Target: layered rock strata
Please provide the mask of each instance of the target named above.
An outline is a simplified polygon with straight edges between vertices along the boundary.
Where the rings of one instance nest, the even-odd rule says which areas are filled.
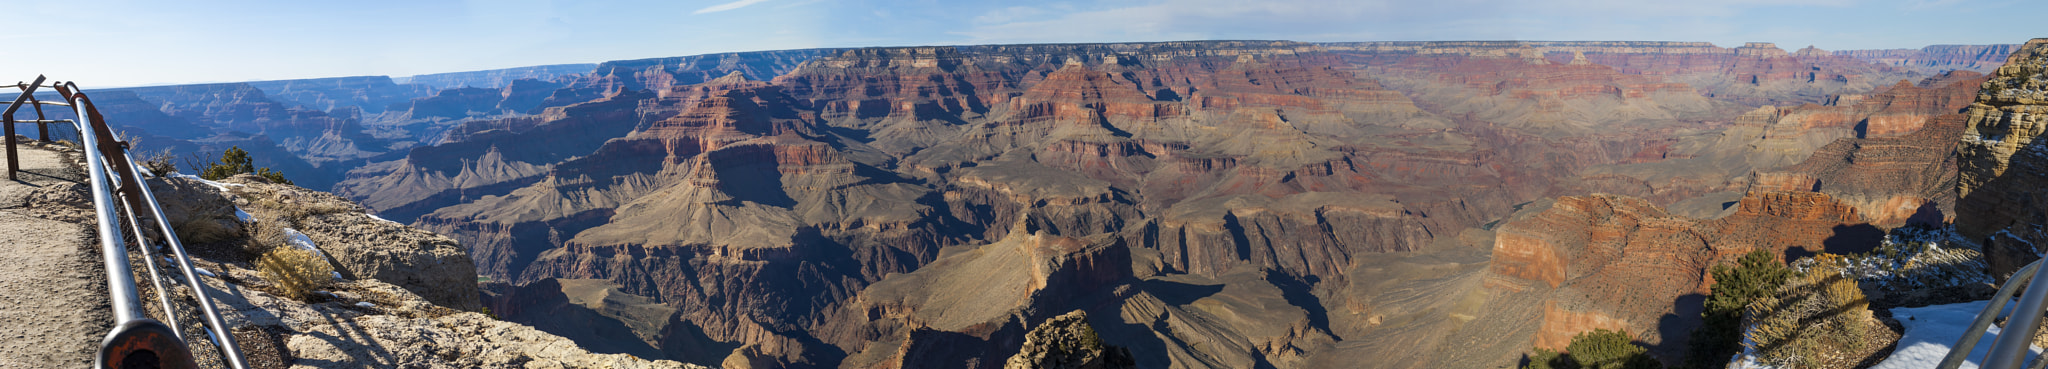
[[[1965,70],[1979,72],[1992,72],[2002,65],[2021,44],[1995,44],[1993,45],[1934,45],[1916,49],[1851,50],[1837,51],[1837,55],[1844,55],[1875,63],[1916,69],[1926,73],[1938,73],[1950,70]]]
[[[1959,163],[1958,195],[1956,229],[1966,239],[1982,243],[1994,275],[2002,276],[2037,258],[2048,235],[2039,224],[2048,216],[2048,204],[2035,200],[2041,181],[2048,178],[2048,157],[2042,156],[2043,146],[2034,140],[2048,125],[2048,85],[2042,74],[2048,69],[2048,39],[2033,39],[2017,48],[2006,61],[1981,87],[1975,102],[1970,105],[1956,152]]]

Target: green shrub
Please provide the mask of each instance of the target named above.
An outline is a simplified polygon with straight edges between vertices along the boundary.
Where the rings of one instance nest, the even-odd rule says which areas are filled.
[[[271,182],[281,184],[293,184],[280,173],[267,168],[258,168],[253,165],[253,160],[246,151],[235,146],[224,151],[218,162],[209,164],[204,169],[199,169],[201,178],[212,180],[220,180],[239,174],[249,173],[263,177]]]
[[[1760,249],[1744,255],[1738,259],[1736,266],[1718,265],[1711,270],[1715,283],[1712,287],[1703,314],[1703,324],[1693,332],[1687,360],[1688,366],[1704,368],[1721,366],[1741,350],[1741,322],[1744,308],[1757,299],[1772,295],[1793,275],[1793,271],[1783,266],[1769,250]]]
[[[1529,357],[1529,363],[1523,368],[1540,369],[1643,369],[1662,368],[1662,364],[1647,354],[1647,349],[1632,343],[1633,338],[1625,331],[1612,331],[1604,329],[1576,334],[1568,345],[1565,354],[1537,348]]]
[[[1563,357],[1561,353],[1555,351],[1538,348],[1528,356],[1528,363],[1522,368],[1527,369],[1557,369],[1577,364],[1565,362],[1570,359]]]

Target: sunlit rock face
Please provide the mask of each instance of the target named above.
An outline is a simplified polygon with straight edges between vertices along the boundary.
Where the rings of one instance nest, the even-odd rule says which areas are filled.
[[[2048,211],[2048,204],[2034,199],[2041,179],[2048,178],[2048,159],[2042,156],[2043,148],[2036,140],[2048,123],[2048,84],[2042,75],[2048,68],[2048,39],[2034,39],[2021,46],[1983,83],[1976,99],[1968,108],[1967,119],[1956,152],[1959,169],[1956,229],[1965,238],[1983,243],[1994,275],[2004,276],[2036,258],[2048,236],[2039,224]]]

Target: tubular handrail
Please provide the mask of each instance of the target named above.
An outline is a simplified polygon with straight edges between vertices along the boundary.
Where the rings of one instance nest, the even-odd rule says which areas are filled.
[[[2048,269],[2041,266],[2048,258],[2028,264],[2012,274],[1970,324],[1938,365],[1937,369],[1956,369],[1969,359],[1970,354],[1997,317],[2003,315],[2007,317],[2006,327],[1993,342],[1993,346],[1988,350],[1980,367],[1986,369],[2016,369],[2027,362],[2030,352],[2032,338],[2038,329],[2044,312],[2048,312],[2048,283],[2029,283],[2035,281],[2048,281]],[[2020,295],[2017,304],[2009,315],[2002,312],[2021,284],[2027,284],[2026,292]],[[2038,357],[2030,368],[2042,368],[2048,361]]]
[[[1959,367],[1968,357],[1988,328],[2002,312],[2005,305],[2011,300],[2019,285],[2033,279],[2037,270],[2041,268],[2042,262],[2038,260],[2023,267],[2012,275],[2008,282],[2003,284],[1973,321],[1937,367],[1939,369],[1954,369]]]
[[[195,296],[205,296],[208,287],[198,279],[187,253],[172,228],[161,206],[145,184],[140,183],[141,173],[139,167],[130,166],[129,170],[132,178],[137,178],[138,186],[134,193],[152,214],[150,214],[156,221],[160,234],[175,257],[177,269],[185,278]],[[234,369],[247,369],[235,338],[226,328],[225,322],[210,299],[204,298],[196,298],[204,315],[222,352],[230,361]],[[130,163],[135,162],[127,151],[123,149],[122,156]]]
[[[143,259],[146,267],[157,271],[156,254],[153,248],[149,246],[143,235],[147,234],[141,229],[142,225],[135,215],[135,205],[128,201],[123,201],[123,205],[128,211],[126,218],[140,248],[144,252]],[[172,327],[180,327],[171,299],[162,297],[171,296],[164,286],[162,277],[157,273],[150,273],[151,285],[159,298],[165,322]],[[183,339],[183,334],[174,330],[173,332],[178,338]]]
[[[71,82],[43,84],[45,78],[39,75],[35,82],[0,87],[17,87],[23,91],[0,117],[6,127],[7,169],[11,179],[18,170],[13,123],[67,123],[77,130],[90,187],[115,327],[103,339],[95,359],[96,368],[131,367],[136,364],[147,363],[164,368],[195,368],[188,338],[175,328],[178,320],[156,258],[161,256],[152,247],[168,248],[175,257],[171,266],[184,278],[203,314],[208,335],[228,366],[235,369],[247,369],[247,365],[233,336],[213,303],[207,286],[198,279],[191,262],[157,200],[150,191],[125,142],[119,141],[87,95]],[[169,325],[147,317],[138,292],[125,241],[120,228],[123,212],[147,268]],[[69,106],[77,113],[75,119],[50,120],[42,116],[40,105]],[[55,88],[67,103],[38,102],[32,96],[38,87]],[[38,120],[23,122],[13,120],[13,113],[25,104],[37,107]],[[162,245],[153,246],[144,227],[156,226]],[[145,216],[154,218],[154,222],[140,221]],[[120,206],[114,202],[118,191]]]
[[[2008,315],[2006,327],[1994,342],[1984,361],[1984,368],[2017,368],[2024,364],[2030,352],[2032,338],[2038,329],[2044,309],[2048,309],[2048,283],[2029,283],[2025,293],[2020,298],[2012,313]],[[2037,268],[2031,281],[2048,281],[2043,274],[2048,268]]]

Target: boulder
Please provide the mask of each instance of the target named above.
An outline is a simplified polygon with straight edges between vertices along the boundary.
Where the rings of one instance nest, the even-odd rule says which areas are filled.
[[[233,200],[219,188],[195,178],[181,177],[162,177],[148,179],[150,189],[181,241],[188,243],[209,243],[230,240],[242,237],[246,233],[236,214],[238,210]]]

